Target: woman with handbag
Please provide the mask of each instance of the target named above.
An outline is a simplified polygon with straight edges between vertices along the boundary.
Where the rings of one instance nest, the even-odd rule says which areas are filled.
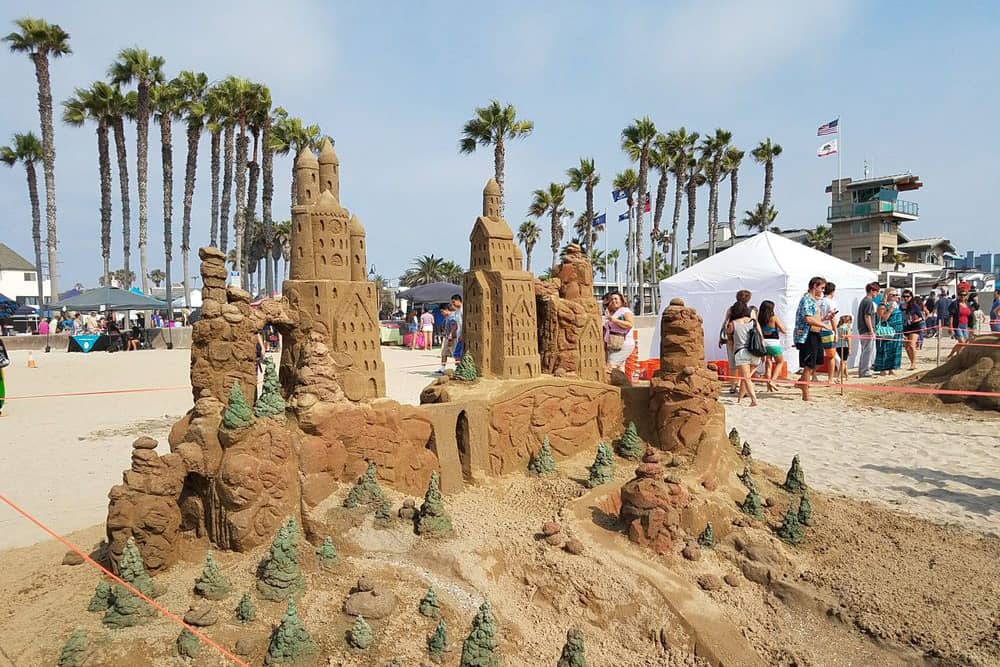
[[[1,417],[5,401],[5,381],[4,370],[10,363],[10,359],[2,339],[0,337],[0,415]]]
[[[750,309],[743,302],[736,302],[730,310],[730,320],[727,326],[727,333],[732,336],[734,347],[734,357],[739,385],[737,405],[746,394],[750,397],[750,407],[758,406],[755,390],[752,379],[754,369],[760,364],[762,358],[766,353],[763,336],[758,323],[751,315]]]
[[[604,338],[607,355],[607,370],[609,374],[613,369],[624,370],[624,364],[634,349],[635,342],[632,330],[634,323],[632,311],[626,306],[624,298],[618,291],[609,293],[604,326]]]

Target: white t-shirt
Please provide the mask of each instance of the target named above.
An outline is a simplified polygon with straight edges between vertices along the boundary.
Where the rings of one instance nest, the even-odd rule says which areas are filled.
[[[832,298],[824,296],[819,303],[819,310],[821,319],[825,320],[830,313],[839,310],[837,304]],[[835,323],[828,323],[829,329],[835,329]]]

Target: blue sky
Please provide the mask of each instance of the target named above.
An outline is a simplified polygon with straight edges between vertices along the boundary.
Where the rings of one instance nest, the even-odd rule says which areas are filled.
[[[184,68],[205,71],[213,81],[234,73],[268,84],[275,102],[336,138],[342,173],[342,203],[357,214],[368,230],[369,262],[388,278],[398,276],[416,255],[435,253],[468,265],[468,234],[481,206],[482,185],[492,174],[492,151],[460,156],[456,148],[463,122],[492,97],[515,104],[520,116],[535,121],[534,135],[508,146],[505,215],[513,228],[525,219],[531,191],[561,179],[580,156],[593,156],[603,177],[595,199],[614,221],[623,206],[611,203],[610,180],[629,164],[619,148],[619,131],[636,116],[649,115],[663,131],[680,126],[703,132],[722,126],[732,131],[735,145],[748,150],[768,135],[785,148],[775,167],[774,199],[783,228],[811,227],[824,222],[828,197],[823,189],[836,174],[836,158],[816,159],[816,126],[839,115],[843,128],[843,175],[859,178],[866,158],[879,174],[910,171],[923,177],[924,189],[907,195],[921,206],[921,220],[905,228],[912,237],[943,235],[960,249],[998,250],[994,195],[998,160],[990,140],[1000,100],[995,74],[1000,68],[1000,5],[993,3],[829,3],[720,1],[709,3],[629,3],[628,9],[595,3],[500,3],[473,11],[467,3],[346,3],[246,0],[238,5],[210,1],[70,3],[14,0],[4,3],[3,20],[30,14],[61,24],[70,34],[74,54],[52,63],[53,95],[57,103],[103,75],[121,47],[138,45],[165,57],[169,76]],[[93,130],[56,125],[61,286],[95,284],[101,269],[96,141]],[[0,137],[38,127],[34,72],[27,57],[4,53],[0,76],[5,102],[0,108]],[[31,258],[30,218],[23,169],[0,171],[1,240]],[[158,133],[152,131],[150,155],[150,268],[163,268],[163,247]],[[209,218],[208,139],[203,140],[194,207],[193,248],[207,243]],[[763,169],[747,159],[740,174],[740,212],[761,198]],[[289,160],[276,163],[275,219],[288,218]],[[183,130],[175,130],[175,243],[179,243]],[[122,264],[117,193],[114,200],[113,268]],[[545,235],[534,253],[535,266],[544,266],[549,253],[547,224],[540,220]],[[706,191],[699,194],[699,238],[705,238]],[[626,228],[610,222],[610,246],[621,246]],[[131,165],[134,245],[136,206],[134,161]],[[583,210],[583,192],[570,196],[569,208]],[[725,217],[730,193],[723,186],[719,204]],[[175,247],[174,276],[180,278],[180,252]]]

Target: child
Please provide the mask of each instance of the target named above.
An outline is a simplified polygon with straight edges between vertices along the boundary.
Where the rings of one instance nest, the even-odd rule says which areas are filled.
[[[847,364],[851,350],[851,334],[853,322],[853,317],[850,315],[845,315],[840,317],[837,327],[837,331],[836,349],[837,357],[834,361],[839,364],[839,370],[838,375],[839,381],[842,385],[847,377]]]

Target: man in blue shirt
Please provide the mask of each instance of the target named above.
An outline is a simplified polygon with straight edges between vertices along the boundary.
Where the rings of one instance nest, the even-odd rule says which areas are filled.
[[[444,318],[443,332],[441,346],[441,366],[438,372],[439,375],[445,375],[448,360],[452,353],[457,339],[458,325],[458,321],[455,317],[450,304],[441,306],[440,312]]]
[[[809,401],[809,384],[815,373],[816,368],[823,363],[824,356],[820,332],[824,326],[819,311],[819,304],[827,280],[821,277],[814,277],[809,280],[807,293],[801,298],[796,312],[794,332],[794,342],[799,352],[799,364],[802,370],[801,382],[797,383],[802,392],[803,401]]]

